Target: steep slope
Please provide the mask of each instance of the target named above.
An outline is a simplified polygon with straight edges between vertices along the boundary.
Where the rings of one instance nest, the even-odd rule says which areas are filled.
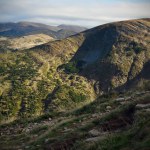
[[[77,72],[81,75],[95,82],[95,89],[97,93],[101,93],[103,91],[108,91],[120,87],[120,89],[125,87],[129,88],[129,83],[134,83],[138,80],[142,79],[144,76],[141,75],[142,71],[144,75],[144,69],[146,65],[149,70],[150,52],[150,33],[149,35],[150,27],[150,19],[143,19],[139,20],[135,20],[112,23],[97,27],[82,33],[75,36],[70,37],[61,41],[58,41],[44,45],[38,49],[45,49],[51,53],[51,54],[55,53],[59,57],[60,53],[62,58],[67,57],[67,60],[70,59],[70,65],[75,68]],[[65,66],[60,67],[67,71]],[[146,79],[149,79],[148,75]],[[68,67],[67,63],[66,67]]]
[[[32,117],[36,115],[40,115],[46,112],[62,112],[78,108],[92,101],[100,94],[107,92],[111,92],[114,90],[125,90],[125,85],[127,89],[129,89],[129,85],[141,89],[149,89],[149,70],[150,52],[149,48],[150,40],[150,36],[149,32],[150,28],[150,19],[141,19],[139,20],[135,20],[113,23],[108,24],[97,27],[67,38],[62,40],[53,41],[33,48],[25,51],[12,52],[0,54],[0,77],[1,81],[0,90],[0,101],[1,111],[0,118],[3,122],[25,117]]]
[[[0,36],[11,37],[17,37],[30,35],[37,34],[44,34],[49,35],[54,38],[58,39],[62,39],[75,34],[87,29],[79,26],[71,26],[67,25],[59,26],[51,26],[39,23],[27,22],[20,22],[18,23],[0,23]],[[60,33],[61,30],[61,35]]]

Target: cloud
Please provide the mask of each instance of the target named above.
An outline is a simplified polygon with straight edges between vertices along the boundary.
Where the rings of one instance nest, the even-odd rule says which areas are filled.
[[[26,20],[25,21],[41,22],[42,23],[57,25],[60,24],[74,24],[86,26],[94,26],[105,23],[109,22],[129,19],[149,17],[150,4],[149,0],[133,0],[132,2],[128,0],[124,1],[120,0],[79,0],[74,1],[70,0],[43,0],[45,1],[37,0],[10,0],[1,0],[0,3],[0,20],[1,22],[5,22],[14,21],[14,22]]]

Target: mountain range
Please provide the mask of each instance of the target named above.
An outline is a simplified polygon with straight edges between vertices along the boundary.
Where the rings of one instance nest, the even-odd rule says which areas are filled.
[[[52,26],[39,23],[27,22],[10,23],[12,22],[8,23],[0,23],[0,36],[13,37],[17,37],[30,35],[37,34],[45,34],[50,36],[56,39],[61,39],[80,32],[85,30],[88,28],[83,27],[70,25],[66,25]]]

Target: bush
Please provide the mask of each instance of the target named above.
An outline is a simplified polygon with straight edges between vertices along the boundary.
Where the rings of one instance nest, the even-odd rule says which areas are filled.
[[[70,97],[72,101],[77,103],[80,102],[85,101],[86,100],[86,96],[80,93],[77,93],[71,90],[69,92]]]
[[[134,50],[136,54],[138,54],[144,50],[142,47],[138,46],[136,46]]]
[[[127,52],[132,52],[133,51],[137,54],[138,54],[144,50],[145,50],[145,49],[144,45],[137,43],[133,41],[132,41],[126,49]],[[131,53],[128,54],[131,55]]]
[[[79,71],[79,69],[77,67],[77,63],[75,62],[70,62],[66,64],[65,65],[64,67],[66,72],[71,73],[78,73]]]

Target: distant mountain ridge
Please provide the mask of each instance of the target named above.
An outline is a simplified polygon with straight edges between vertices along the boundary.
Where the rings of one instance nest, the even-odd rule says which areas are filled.
[[[57,27],[61,29],[73,31],[79,33],[77,32],[81,32],[87,30],[88,28],[75,25],[67,25],[64,24],[60,25]]]
[[[41,23],[27,22],[20,22],[16,23],[0,23],[0,36],[13,37],[17,37],[29,35],[38,34],[45,34],[50,36],[56,39],[62,39],[67,37],[78,33],[83,31],[87,29],[87,28],[82,27],[78,26],[62,25],[58,26],[54,26],[46,25]],[[60,35],[60,31],[61,29],[61,33]]]

